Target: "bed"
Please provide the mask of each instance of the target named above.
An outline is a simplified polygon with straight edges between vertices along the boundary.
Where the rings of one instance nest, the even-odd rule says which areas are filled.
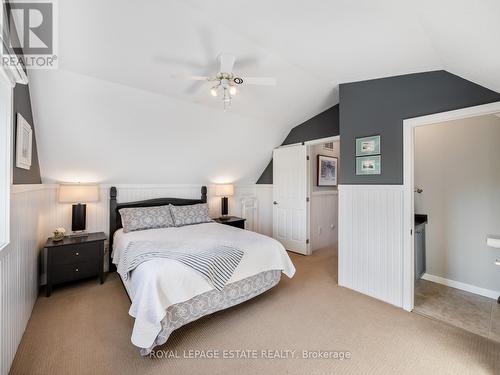
[[[277,241],[267,236],[214,222],[172,227],[141,230],[124,233],[119,210],[123,208],[169,206],[188,206],[207,202],[207,188],[202,186],[200,199],[163,198],[134,202],[118,203],[116,187],[110,189],[110,271],[114,271],[129,244],[144,241],[154,243],[193,240],[232,243],[244,252],[241,260],[222,290],[215,289],[200,273],[182,263],[172,259],[158,258],[150,259],[140,264],[125,278],[120,273],[120,278],[131,302],[129,313],[135,320],[131,338],[132,343],[139,348],[141,355],[148,355],[154,347],[166,343],[171,333],[178,328],[202,317],[244,302],[270,289],[278,284],[282,273],[290,277],[294,275],[295,269],[284,247]]]

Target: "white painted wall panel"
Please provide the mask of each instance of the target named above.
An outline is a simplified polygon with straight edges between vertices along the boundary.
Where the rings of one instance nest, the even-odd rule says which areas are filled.
[[[403,249],[402,238],[403,224],[402,220],[403,208],[403,188],[399,185],[339,185],[339,285],[353,289],[397,306],[402,307],[402,288],[403,282],[402,275]]]
[[[42,222],[43,218],[41,214],[47,207],[47,191],[40,185],[28,187],[13,187],[11,195],[11,213],[10,244],[0,252],[0,374],[7,374],[31,314],[32,309],[37,297],[39,281],[38,276],[38,262],[42,239]]]
[[[329,246],[335,246],[338,242],[338,191],[333,191],[313,192],[311,195],[310,222],[310,230],[311,248],[313,251],[319,249]]]

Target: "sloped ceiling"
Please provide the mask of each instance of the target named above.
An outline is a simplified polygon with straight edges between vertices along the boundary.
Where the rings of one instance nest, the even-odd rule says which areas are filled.
[[[280,144],[292,128],[337,103],[339,83],[429,70],[444,69],[500,92],[500,53],[496,45],[500,37],[500,25],[495,18],[500,12],[500,2],[492,0],[467,1],[463,0],[419,1],[383,0],[379,1],[319,0],[298,1],[178,0],[121,1],[117,0],[59,0],[59,69],[30,71],[32,101],[36,125],[42,177],[45,182],[68,181],[115,183],[198,183],[221,182],[254,183],[270,160],[272,149]],[[172,79],[173,74],[207,75],[216,71],[215,57],[221,52],[232,53],[238,57],[234,71],[249,76],[273,76],[278,78],[277,87],[242,87],[229,112],[223,112],[221,100],[208,95],[209,86]]]

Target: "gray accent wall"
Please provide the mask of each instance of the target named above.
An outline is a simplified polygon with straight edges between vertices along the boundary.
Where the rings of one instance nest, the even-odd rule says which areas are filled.
[[[287,145],[296,143],[300,143],[312,140],[325,138],[339,135],[339,106],[338,104],[334,106],[293,128],[283,142],[282,145]],[[273,184],[273,166],[272,159],[258,180],[256,184]]]
[[[36,131],[33,119],[29,87],[28,85],[17,84],[14,89],[13,96],[13,137],[14,141],[13,154],[13,184],[41,184],[41,179],[37,148],[36,137]],[[15,154],[17,113],[20,113],[28,122],[32,127],[33,132],[32,153],[32,162],[31,169],[27,170],[16,167]]]
[[[341,184],[403,184],[403,120],[415,117],[500,101],[500,94],[445,71],[428,72],[350,83],[340,85],[340,132],[341,144],[340,159],[342,163],[339,180]],[[381,134],[382,175],[357,176],[355,172],[355,138],[368,136]]]

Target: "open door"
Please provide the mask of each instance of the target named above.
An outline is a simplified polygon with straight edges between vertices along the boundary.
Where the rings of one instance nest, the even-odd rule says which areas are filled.
[[[303,145],[289,146],[275,149],[273,155],[273,236],[276,240],[280,241],[287,250],[307,255],[310,254],[308,234],[308,171],[307,148],[304,144]]]

